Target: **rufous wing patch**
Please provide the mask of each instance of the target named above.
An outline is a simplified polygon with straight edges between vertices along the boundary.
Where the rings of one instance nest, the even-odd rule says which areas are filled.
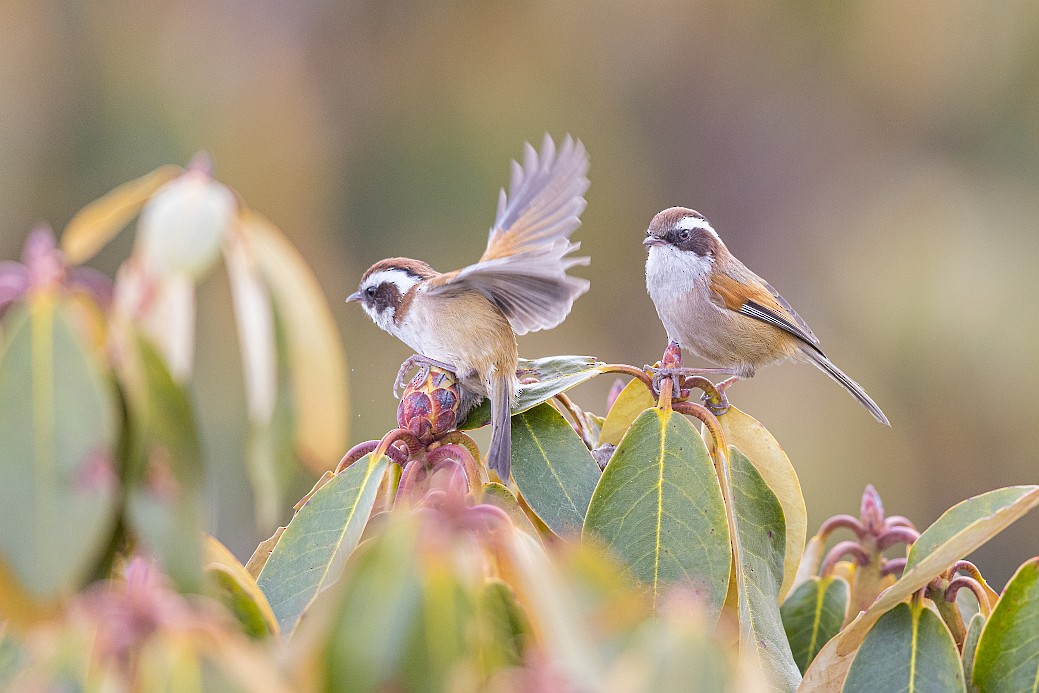
[[[787,332],[815,350],[819,351],[817,339],[810,329],[802,329],[799,323],[804,323],[792,309],[787,308],[788,304],[768,285],[762,281],[742,282],[723,272],[714,272],[711,276],[711,288],[720,303],[726,308],[752,319],[772,325]]]

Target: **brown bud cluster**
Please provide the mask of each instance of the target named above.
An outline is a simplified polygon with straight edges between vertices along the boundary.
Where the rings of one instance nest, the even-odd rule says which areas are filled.
[[[460,408],[460,393],[454,374],[431,366],[425,379],[420,381],[421,373],[409,382],[399,403],[397,415],[398,426],[414,434],[425,446],[455,429],[464,414]]]

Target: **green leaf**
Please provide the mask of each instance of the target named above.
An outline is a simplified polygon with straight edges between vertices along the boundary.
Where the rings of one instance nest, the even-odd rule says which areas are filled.
[[[502,510],[510,517],[514,526],[540,541],[540,537],[536,528],[520,506],[519,502],[510,489],[497,482],[488,482],[483,485],[481,503],[492,505]]]
[[[962,659],[966,686],[969,693],[976,693],[979,689],[972,683],[974,665],[976,654],[978,644],[986,622],[985,615],[976,612],[970,620],[962,652]]]
[[[521,665],[524,647],[531,632],[531,627],[510,586],[500,579],[489,579],[483,587],[478,596],[479,611],[476,623],[477,633],[474,644],[479,650],[478,661],[485,667],[485,675],[500,667]]]
[[[1034,558],[1022,565],[1011,579],[991,614],[981,634],[973,664],[973,683],[981,693],[1009,691],[1036,691],[1039,687],[1039,603],[1039,558]]]
[[[404,646],[417,620],[422,598],[422,587],[415,560],[420,551],[415,523],[411,517],[388,524],[386,532],[373,541],[366,542],[349,561],[344,579],[319,605],[316,615],[328,614],[332,624],[323,653],[323,666],[326,678],[323,690],[364,692],[390,690],[400,687],[387,685],[398,677],[403,663]],[[321,627],[320,621],[316,619],[304,623],[301,628]],[[313,631],[301,632],[303,642],[313,642]]]
[[[117,412],[114,391],[99,357],[77,333],[64,306],[51,294],[32,297],[26,310],[7,317],[6,342],[0,361],[0,473],[0,557],[18,582],[33,597],[44,600],[76,590],[100,559],[113,525],[119,481],[113,464],[117,435]]]
[[[631,427],[603,474],[590,503],[584,527],[585,536],[599,540],[628,566],[636,578],[651,590],[654,607],[667,586],[675,583],[690,585],[699,590],[711,620],[718,619],[728,586],[731,557],[728,526],[719,482],[705,444],[691,423],[683,415],[652,409],[641,414]]]
[[[1039,486],[1016,486],[996,490],[965,500],[944,513],[933,525],[923,532],[909,553],[907,567],[902,576],[895,584],[882,593],[869,609],[859,615],[838,637],[837,656],[845,656],[860,645],[866,634],[882,615],[927,584],[956,561],[965,557],[1022,516],[1039,502]]]
[[[756,662],[773,688],[793,693],[802,679],[788,643],[779,607],[779,592],[783,582],[786,539],[783,511],[778,500],[747,457],[739,449],[729,446],[729,457],[732,492],[733,515],[738,539],[735,543],[738,563],[737,583],[741,629],[741,652],[744,657]]]
[[[512,408],[513,415],[523,412],[545,402],[560,393],[587,381],[600,374],[604,364],[593,357],[585,356],[556,356],[533,360],[519,359],[519,369],[537,377],[539,382],[519,385],[516,400]],[[485,400],[468,414],[464,422],[458,426],[458,430],[467,430],[481,427],[489,423],[491,414],[489,401]]]
[[[564,537],[580,533],[588,505],[600,476],[599,468],[579,436],[558,411],[545,403],[512,417],[512,472],[517,485],[533,511],[556,535]]]
[[[849,586],[843,579],[828,576],[824,578],[812,577],[794,590],[782,604],[781,613],[786,633],[795,661],[801,672],[805,672],[821,648],[838,633],[844,620],[849,599]]]
[[[212,536],[206,536],[204,546],[204,569],[211,582],[214,583],[223,602],[236,617],[247,635],[256,638],[279,635],[279,628],[273,612],[265,596],[256,583],[255,579],[227,548]]]
[[[843,693],[952,693],[956,691],[965,691],[962,668],[953,637],[939,616],[925,606],[902,603],[879,619],[864,641],[853,661],[842,689]]]
[[[6,689],[15,676],[27,662],[27,657],[21,646],[12,636],[5,624],[0,623],[0,689]]]
[[[624,435],[638,416],[647,409],[655,406],[655,400],[646,385],[640,380],[635,378],[628,383],[618,396],[610,410],[603,425],[599,440],[600,445],[608,444],[619,445]]]
[[[202,480],[202,460],[198,433],[188,395],[174,380],[160,354],[147,338],[132,328],[126,335],[131,342],[119,364],[119,372],[127,397],[128,408],[127,483],[127,518],[129,525],[160,562],[164,570],[182,590],[197,591],[202,590],[200,501],[199,496]]]
[[[801,558],[806,546],[807,528],[807,510],[795,469],[780,445],[766,428],[753,418],[733,406],[730,410],[718,418],[728,444],[737,448],[745,454],[777,498],[782,508],[786,526],[785,562],[782,588],[778,597],[782,600],[793,586]]]
[[[956,538],[969,531],[973,535],[985,536],[985,541],[1004,529],[1039,503],[1039,486],[1012,486],[984,493],[961,502],[949,509],[921,534],[909,551],[905,572],[909,571],[925,557],[929,556]],[[963,558],[964,554],[952,557],[949,564]]]
[[[338,579],[346,559],[356,546],[373,507],[378,489],[387,466],[387,459],[384,455],[374,459],[366,455],[322,486],[299,510],[290,521],[259,575],[257,582],[273,609],[282,633],[291,634],[300,618],[319,592]]]

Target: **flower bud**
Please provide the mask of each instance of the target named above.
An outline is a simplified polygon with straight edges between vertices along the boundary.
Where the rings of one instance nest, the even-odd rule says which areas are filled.
[[[218,258],[228,228],[236,211],[236,198],[230,190],[214,180],[204,170],[190,170],[160,188],[145,205],[140,218],[137,242],[145,263],[150,270],[163,275],[183,273],[198,279],[207,272]]]
[[[428,374],[424,380],[419,381],[417,377],[408,384],[400,401],[397,414],[398,426],[414,434],[425,446],[455,429],[460,419],[460,398],[457,382],[453,374],[435,367],[430,367]]]

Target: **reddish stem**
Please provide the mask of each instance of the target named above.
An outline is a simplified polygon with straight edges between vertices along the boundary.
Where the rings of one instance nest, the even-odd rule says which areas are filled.
[[[418,459],[412,459],[403,466],[402,473],[398,486],[394,500],[394,506],[397,506],[402,500],[410,498],[419,475],[423,471],[425,466],[425,461]]]
[[[651,394],[656,398],[656,394],[653,390],[653,378],[643,370],[629,365],[621,364],[606,364],[598,368],[602,373],[618,373],[631,376],[641,381],[649,389]]]
[[[375,440],[371,440],[359,444],[350,449],[342,458],[335,469],[335,473],[337,474],[351,465],[355,462],[371,452],[378,446],[379,441]]]
[[[704,423],[713,438],[715,446],[727,454],[726,443],[724,435],[717,419],[711,411],[705,407],[699,404],[687,401],[685,402],[678,402],[673,405],[674,410],[682,414],[692,416]],[[664,383],[669,382],[665,379],[662,383],[662,393]]]
[[[829,551],[824,560],[819,574],[824,576],[829,574],[840,560],[842,558],[847,555],[851,555],[859,566],[867,565],[870,561],[870,556],[859,544],[853,541],[844,541],[838,543]]]
[[[905,527],[916,530],[913,522],[904,516],[893,516],[886,518],[885,523],[888,527]]]
[[[907,558],[894,558],[896,559],[883,560],[882,575],[889,575],[903,572],[907,562]]]
[[[902,526],[897,526],[886,530],[877,540],[878,550],[882,551],[892,546],[897,543],[903,543],[907,545],[913,544],[919,537],[919,533],[914,529]]]
[[[576,429],[586,446],[591,449],[595,447],[595,442],[591,438],[591,434],[587,427],[587,420],[583,411],[564,393],[558,393],[554,398],[563,406],[573,421]]]
[[[478,446],[474,440],[462,431],[455,430],[448,433],[430,446],[431,450],[443,445],[456,444],[463,446],[470,454],[474,460],[479,461],[482,457],[481,453]]]
[[[482,484],[478,463],[473,457],[468,449],[462,445],[456,444],[448,444],[439,447],[427,453],[427,459],[429,464],[437,468],[448,460],[460,465],[466,477],[470,493],[475,497],[479,495]]]
[[[866,534],[866,529],[857,518],[846,514],[841,514],[829,518],[822,524],[817,534],[825,541],[833,531],[842,528],[850,529],[861,540]]]
[[[965,586],[973,592],[979,604],[981,611],[986,614],[990,613],[991,608],[986,591],[982,585],[972,577],[964,576],[957,576],[949,582],[948,586],[945,591],[945,597],[946,601],[951,603],[955,602],[958,591]]]
[[[966,560],[961,560],[956,562],[950,572],[954,574],[958,572],[964,572],[976,580],[980,583],[984,582],[984,581],[979,569],[971,562]]]

